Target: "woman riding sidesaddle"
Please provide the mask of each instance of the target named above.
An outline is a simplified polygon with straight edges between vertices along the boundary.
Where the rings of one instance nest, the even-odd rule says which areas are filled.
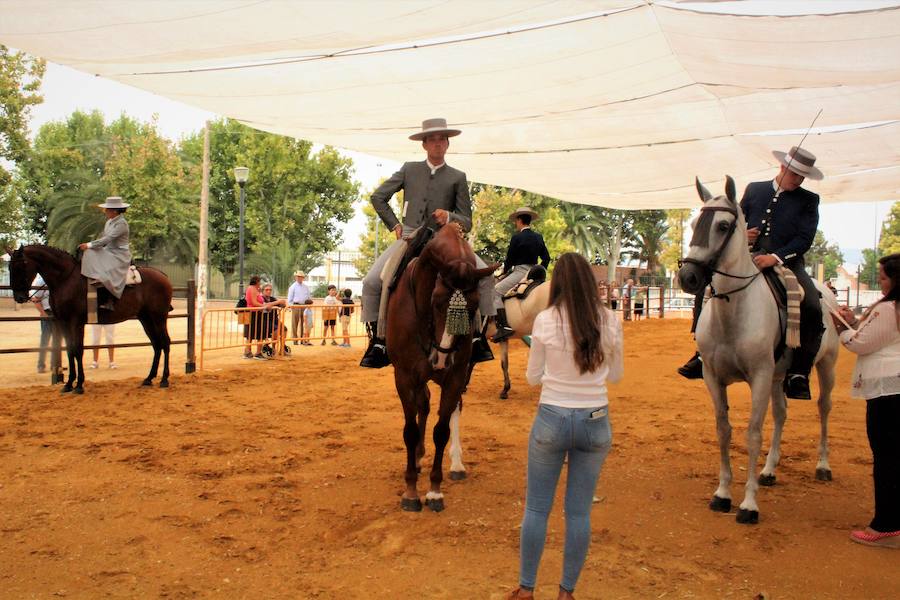
[[[131,262],[131,256],[129,244],[129,226],[123,215],[130,205],[123,202],[121,197],[113,196],[97,206],[103,209],[107,219],[102,236],[97,240],[80,244],[79,248],[84,251],[81,262],[81,274],[89,279],[89,284],[103,286],[110,294],[98,308],[112,311],[115,307],[115,300],[121,298],[126,284],[126,279]]]

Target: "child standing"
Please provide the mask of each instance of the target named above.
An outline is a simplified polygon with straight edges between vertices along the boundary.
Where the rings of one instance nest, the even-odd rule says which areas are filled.
[[[327,286],[327,295],[324,300],[324,307],[322,312],[323,318],[323,336],[322,345],[326,345],[326,339],[328,336],[329,327],[331,332],[331,345],[337,345],[335,328],[337,319],[338,308],[337,289],[335,285],[332,284]]]
[[[340,320],[342,327],[343,340],[342,347],[351,347],[349,333],[349,327],[351,316],[354,312],[352,296],[352,290],[346,288],[343,292],[341,299],[341,303],[343,306],[339,309],[340,313]]]

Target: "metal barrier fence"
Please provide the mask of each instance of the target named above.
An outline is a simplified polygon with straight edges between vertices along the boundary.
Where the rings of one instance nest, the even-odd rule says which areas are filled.
[[[209,352],[241,348],[244,357],[253,358],[259,353],[264,359],[291,354],[291,346],[321,344],[339,345],[347,343],[352,339],[367,338],[365,324],[359,321],[360,304],[340,304],[332,306],[319,303],[310,305],[294,305],[281,308],[207,308],[202,316],[199,361],[199,368],[203,369],[205,356]],[[353,309],[352,313],[346,322],[340,317],[340,309]],[[334,313],[334,325],[325,330],[325,316],[330,322]]]
[[[185,298],[187,302],[186,312],[170,314],[167,319],[187,318],[187,329],[186,340],[171,340],[171,345],[186,344],[187,348],[186,352],[185,373],[192,373],[196,370],[195,355],[195,322],[196,286],[194,280],[188,280],[186,287],[173,287],[173,298]],[[53,331],[51,348],[49,348],[51,384],[62,383],[64,379],[61,355],[66,346],[54,326]],[[143,342],[121,343],[97,345],[84,345],[82,349],[87,350],[115,348],[150,347],[151,342]],[[0,317],[0,322],[54,321],[54,317],[44,317],[40,316],[26,317]],[[23,348],[0,348],[0,354],[37,353],[41,351],[41,347],[27,347]],[[31,290],[47,289],[45,286],[31,286]],[[0,286],[0,290],[12,290],[11,286]]]

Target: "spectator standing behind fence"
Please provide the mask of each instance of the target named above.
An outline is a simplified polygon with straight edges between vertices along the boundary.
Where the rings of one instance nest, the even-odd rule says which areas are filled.
[[[590,544],[591,532],[590,518],[594,491],[601,468],[611,446],[611,431],[608,413],[607,381],[619,381],[623,372],[622,325],[613,313],[601,304],[588,262],[578,254],[566,253],[559,257],[551,282],[549,307],[538,314],[534,322],[527,372],[528,383],[542,386],[537,414],[529,437],[525,512],[521,529],[519,587],[508,596],[509,600],[532,598],[539,564],[544,547],[548,519],[563,464],[568,457],[565,499],[565,540],[562,578],[560,582],[558,599],[571,600]],[[597,311],[584,310],[596,305]]]
[[[339,302],[337,298],[337,289],[335,285],[331,284],[327,286],[327,294],[324,300],[324,306],[322,310],[323,328],[323,337],[321,345],[325,345],[328,335],[329,327],[331,332],[331,345],[337,345],[335,328],[336,326]]]
[[[850,532],[851,540],[866,545],[888,548],[900,549],[900,434],[900,317],[900,254],[892,254],[879,259],[878,281],[884,297],[869,308],[858,322],[849,308],[841,306],[840,315],[856,329],[849,329],[833,316],[843,346],[858,355],[852,378],[851,396],[866,399],[866,424],[869,443],[873,456],[873,470],[875,515],[867,528]]]
[[[46,357],[53,328],[53,322],[49,320],[43,319],[40,322],[40,340],[39,353],[37,365],[37,373],[46,373]],[[52,317],[52,310],[50,306],[50,297],[49,290],[46,289],[36,290],[31,299],[34,305],[41,317]],[[41,276],[37,275],[33,283],[33,287],[47,287]]]
[[[634,290],[634,310],[635,320],[641,320],[644,313],[644,309],[647,295],[645,287],[636,287]]]
[[[624,320],[631,321],[632,297],[634,290],[634,280],[629,278],[623,286],[621,296],[623,308]]]
[[[107,349],[108,359],[108,369],[117,369],[117,365],[114,361],[115,349],[113,346],[115,342],[115,324],[92,324],[92,345],[97,346],[101,344],[101,338],[106,346],[111,346]],[[93,360],[90,366],[91,370],[99,368],[99,360],[100,348],[93,348]]]
[[[286,306],[286,300],[275,297],[272,284],[266,282],[262,289],[263,300],[268,308],[263,313],[262,332],[261,336],[263,339],[272,340],[272,343],[270,355],[273,355],[277,347],[276,341],[280,335],[279,326],[278,308]],[[264,345],[264,354],[268,351]]]
[[[289,288],[287,298],[287,305],[292,306],[312,304],[311,294],[308,286],[304,283],[305,275],[303,271],[298,270],[294,273],[295,281]],[[292,338],[294,338],[293,344],[311,345],[304,335],[304,321],[303,317],[304,309],[300,308],[292,308]],[[300,331],[298,336],[298,323]]]
[[[619,307],[619,284],[615,280],[609,281],[609,304],[612,309],[615,310]]]
[[[351,347],[349,332],[351,317],[354,311],[353,307],[354,303],[352,297],[352,290],[348,289],[345,289],[340,300],[342,305],[339,311],[340,320],[342,328],[343,342],[339,345],[342,347]]]

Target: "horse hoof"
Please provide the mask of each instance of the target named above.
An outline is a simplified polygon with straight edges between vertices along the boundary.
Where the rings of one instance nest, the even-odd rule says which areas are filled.
[[[761,474],[758,479],[758,484],[764,486],[769,487],[774,486],[776,482],[776,478],[775,474]]]
[[[422,512],[422,504],[419,498],[410,499],[405,497],[401,499],[401,507],[403,511],[412,512]]]
[[[443,498],[433,498],[428,500],[427,498],[426,503],[430,510],[434,512],[440,512],[444,510],[444,502]]]
[[[714,495],[713,499],[709,502],[709,508],[714,511],[726,513],[730,512],[731,508],[731,499],[727,498],[721,498]]]
[[[821,468],[817,468],[815,474],[816,480],[823,481],[832,481],[832,473],[830,469]]]
[[[499,396],[500,399],[508,399],[508,395],[506,392],[502,392]]]
[[[152,380],[148,379],[146,379],[142,381],[142,386],[152,386]]]
[[[169,382],[167,381],[161,381],[159,385],[160,388],[168,388],[169,386]]]
[[[72,386],[67,384],[60,391],[61,394],[72,392],[73,388]]]
[[[84,388],[79,386],[74,388],[73,391],[76,394],[80,394],[78,395],[84,394]]]
[[[758,524],[758,511],[754,510],[739,509],[736,515],[736,522],[743,524]]]
[[[457,481],[466,479],[467,475],[466,471],[450,471],[449,476],[450,480]]]

